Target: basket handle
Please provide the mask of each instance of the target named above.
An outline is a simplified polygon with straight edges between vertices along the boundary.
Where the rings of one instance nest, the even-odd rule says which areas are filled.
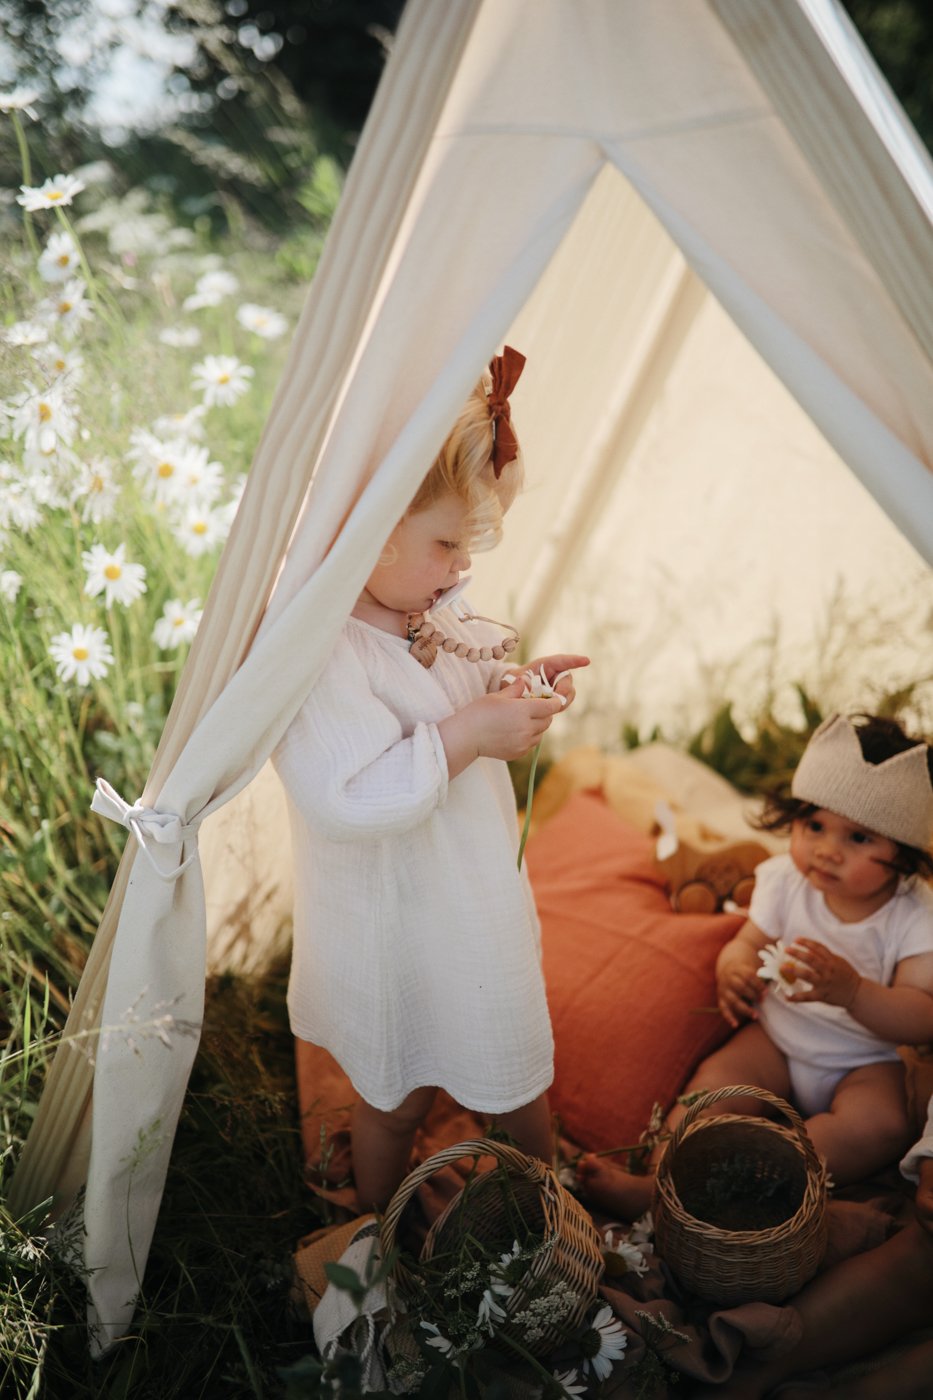
[[[689,1107],[669,1140],[664,1156],[670,1159],[689,1126],[703,1111],[720,1100],[741,1096],[751,1096],[777,1109],[788,1121],[799,1139],[807,1161],[808,1168],[820,1175],[825,1171],[824,1165],[817,1155],[801,1117],[791,1105],[783,1099],[760,1087],[745,1085],[733,1085],[706,1092]]]
[[[410,1173],[397,1189],[387,1207],[381,1223],[381,1254],[385,1259],[394,1247],[398,1226],[405,1208],[419,1186],[441,1167],[451,1164],[466,1156],[476,1157],[493,1156],[500,1164],[509,1167],[535,1184],[540,1184],[546,1180],[549,1170],[539,1159],[530,1157],[505,1143],[489,1139],[470,1139],[447,1147],[429,1157]]]

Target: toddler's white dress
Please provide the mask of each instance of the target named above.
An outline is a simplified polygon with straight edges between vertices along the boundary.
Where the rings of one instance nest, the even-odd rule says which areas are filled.
[[[440,651],[430,670],[410,656],[407,641],[350,617],[328,665],[278,747],[273,760],[288,794],[296,882],[294,944],[287,1005],[294,1035],[328,1048],[367,1103],[389,1111],[417,1086],[440,1086],[467,1109],[498,1114],[524,1105],[548,1087],[553,1076],[553,1045],[540,961],[540,930],[527,877],[516,869],[518,836],[514,795],[505,762],[481,757],[451,781],[436,723],[499,684],[503,662],[472,663]],[[448,606],[433,615],[442,633],[481,647],[501,640],[501,630],[484,623],[459,621]]]

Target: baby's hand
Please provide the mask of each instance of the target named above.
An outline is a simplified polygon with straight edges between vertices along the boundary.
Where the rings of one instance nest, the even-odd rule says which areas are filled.
[[[455,723],[467,734],[476,756],[486,756],[509,760],[521,758],[538,743],[549,726],[554,715],[562,710],[562,702],[555,696],[539,699],[523,699],[524,684],[521,677],[495,694],[483,696],[467,705],[448,720],[442,722],[444,727]]]
[[[852,1006],[862,981],[861,975],[847,960],[833,953],[823,945],[811,939],[801,938],[794,941],[787,949],[788,956],[801,968],[810,988],[788,995],[786,1000],[793,1002],[819,1001],[847,1009]]]
[[[536,678],[543,674],[549,686],[553,686],[555,692],[564,699],[564,708],[568,708],[575,698],[575,688],[571,671],[591,664],[587,656],[575,654],[556,654],[538,658],[523,664],[520,672],[514,668],[519,675],[530,671]]]
[[[719,957],[716,969],[718,1006],[722,1015],[729,1025],[736,1029],[742,1021],[757,1019],[757,1006],[766,988],[757,975],[757,959],[740,943],[731,943],[726,945]]]

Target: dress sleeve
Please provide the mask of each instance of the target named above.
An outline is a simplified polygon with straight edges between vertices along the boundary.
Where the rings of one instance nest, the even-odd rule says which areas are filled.
[[[365,671],[348,644],[342,642],[276,751],[274,764],[294,805],[313,831],[332,841],[376,840],[414,828],[446,799],[448,782],[446,755],[435,723],[418,723],[407,737],[398,718],[371,690]]]

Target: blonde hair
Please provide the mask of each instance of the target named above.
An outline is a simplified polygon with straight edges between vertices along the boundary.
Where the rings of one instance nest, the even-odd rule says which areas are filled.
[[[429,507],[446,494],[451,493],[468,507],[467,527],[470,548],[474,551],[493,548],[501,538],[503,517],[521,488],[524,474],[521,449],[516,459],[504,466],[497,480],[493,470],[494,431],[488,401],[490,382],[484,379],[479,382],[462,409],[436,460],[409,505],[407,514],[414,514]]]

